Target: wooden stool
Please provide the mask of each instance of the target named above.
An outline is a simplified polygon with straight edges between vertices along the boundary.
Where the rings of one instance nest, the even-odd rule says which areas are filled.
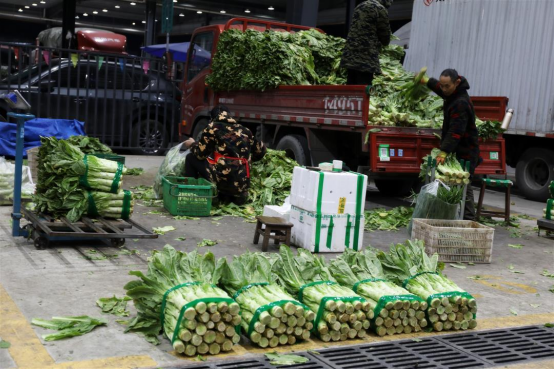
[[[290,247],[291,229],[294,225],[287,222],[283,219],[278,217],[256,216],[257,222],[253,243],[258,244],[260,235],[264,236],[263,240],[262,249],[263,253],[268,250],[269,242],[270,239],[274,239],[274,244],[278,244],[280,241]],[[261,229],[263,224],[266,229]]]
[[[511,188],[513,184],[511,180],[491,179],[483,178],[476,213],[476,220],[478,221],[481,215],[488,216],[503,216],[507,224],[510,220],[510,198]],[[486,188],[487,185],[498,187],[506,187],[505,202],[505,209],[503,212],[499,211],[486,211],[482,210],[483,201]]]

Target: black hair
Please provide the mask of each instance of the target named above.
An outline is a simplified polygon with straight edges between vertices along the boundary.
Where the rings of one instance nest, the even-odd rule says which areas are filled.
[[[230,112],[229,108],[224,105],[219,105],[215,107],[210,111],[210,116],[212,121],[216,120],[217,117],[223,112],[227,112],[227,113],[230,117]]]
[[[445,69],[441,74],[441,76],[450,77],[450,78],[454,83],[460,77],[458,73],[455,69]]]

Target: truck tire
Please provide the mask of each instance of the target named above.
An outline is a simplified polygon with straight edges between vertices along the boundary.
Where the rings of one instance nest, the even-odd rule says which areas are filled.
[[[549,196],[548,189],[550,182],[554,180],[554,151],[546,148],[529,148],[524,153],[518,162],[516,169],[516,184],[526,198],[537,201],[545,201]]]
[[[194,140],[198,142],[201,135],[204,130],[209,124],[209,123],[208,119],[202,118],[204,119],[200,119],[196,124],[193,131],[193,136],[191,137],[195,139]]]
[[[398,179],[375,179],[375,184],[381,194],[388,196],[405,196],[409,195],[414,185],[414,180]]]
[[[276,147],[276,150],[281,150],[286,152],[287,156],[297,161],[299,165],[303,166],[307,166],[311,165],[311,159],[309,151],[308,141],[305,137],[298,135],[287,135],[282,137]]]

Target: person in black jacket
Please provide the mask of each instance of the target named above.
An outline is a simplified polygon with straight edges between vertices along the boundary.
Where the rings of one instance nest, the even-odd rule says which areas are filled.
[[[474,108],[467,91],[470,87],[467,79],[459,75],[455,69],[446,69],[441,74],[439,80],[432,78],[428,78],[421,79],[423,83],[439,96],[444,99],[443,111],[444,119],[442,130],[440,146],[441,152],[437,157],[437,164],[443,163],[447,154],[454,153],[459,160],[463,159],[470,162],[470,173],[472,178],[476,168],[482,160],[480,157],[480,152],[478,138],[478,133]],[[475,216],[474,198],[472,185],[470,183],[467,188],[467,194],[464,212],[464,219],[469,220],[474,220]]]

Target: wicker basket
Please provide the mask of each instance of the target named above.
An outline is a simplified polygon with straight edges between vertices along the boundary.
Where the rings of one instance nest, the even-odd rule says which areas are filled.
[[[27,150],[28,164],[28,165],[30,169],[33,182],[36,183],[38,182],[38,154],[40,147],[41,146],[38,146]]]
[[[485,226],[473,221],[457,220],[445,220],[413,219],[412,239],[418,239],[425,242],[426,253],[430,254],[437,253],[441,262],[462,262],[485,263],[491,263],[492,255],[494,232],[494,228]]]

